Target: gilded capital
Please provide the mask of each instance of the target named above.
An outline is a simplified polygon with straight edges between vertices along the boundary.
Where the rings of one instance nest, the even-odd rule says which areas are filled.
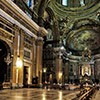
[[[43,45],[43,38],[42,37],[38,37],[36,42],[38,46],[39,45]]]

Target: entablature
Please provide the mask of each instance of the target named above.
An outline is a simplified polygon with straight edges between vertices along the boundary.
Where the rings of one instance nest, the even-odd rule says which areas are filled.
[[[27,30],[28,35],[30,32],[31,36],[33,36],[37,37],[37,34],[40,29],[40,28],[36,23],[25,14],[19,7],[10,0],[6,0],[5,2],[5,0],[1,0],[0,3],[0,7],[1,5],[2,12],[6,13],[5,17],[8,13],[8,16],[6,18],[8,17],[11,22],[13,21],[14,22],[12,23],[17,25],[26,31]],[[44,28],[41,28],[42,29],[41,33],[43,37],[45,34],[46,36],[47,32]]]

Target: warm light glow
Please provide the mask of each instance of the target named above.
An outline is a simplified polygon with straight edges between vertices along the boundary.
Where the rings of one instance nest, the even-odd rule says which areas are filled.
[[[61,50],[65,50],[64,46],[61,46],[60,50],[61,48]]]
[[[46,73],[47,68],[43,68],[43,72]]]
[[[59,95],[59,100],[62,100],[62,92],[60,90]]]
[[[22,61],[18,56],[16,63],[16,67],[18,68],[22,67]]]
[[[62,76],[62,72],[59,72],[59,78],[63,77]]]
[[[43,96],[42,99],[42,100],[46,100],[46,93],[45,92],[41,95]]]
[[[88,64],[84,64],[82,67],[82,76],[86,75],[85,74],[89,76],[91,75],[91,66]]]

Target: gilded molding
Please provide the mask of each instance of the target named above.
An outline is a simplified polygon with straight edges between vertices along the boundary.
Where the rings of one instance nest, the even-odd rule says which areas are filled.
[[[9,40],[9,41],[13,42],[14,35],[13,35],[5,30],[1,28],[0,29],[0,37],[2,37]]]
[[[18,17],[19,15],[19,18],[23,20],[26,24],[29,24],[27,25],[34,29],[34,31],[37,31],[38,32],[40,27],[31,19],[22,11],[19,7],[10,0],[6,0],[5,2],[5,0],[1,0],[1,2],[5,4],[7,8],[8,7],[13,13],[14,11],[14,15],[15,13]],[[44,29],[46,31],[42,31],[43,33],[43,34],[47,31]],[[32,34],[36,35],[33,33],[32,33]]]
[[[43,38],[42,37],[38,37],[36,43],[37,46],[43,45]]]
[[[47,29],[46,31],[44,27],[40,27],[38,31],[39,34],[40,32],[41,36],[46,36],[48,33]]]

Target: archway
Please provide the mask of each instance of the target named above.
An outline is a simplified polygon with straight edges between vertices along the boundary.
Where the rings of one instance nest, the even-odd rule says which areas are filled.
[[[0,41],[0,86],[2,89],[2,83],[6,81],[10,81],[10,76],[11,68],[10,63],[11,59],[10,61],[11,55],[11,51],[9,46],[5,41],[1,40]],[[9,59],[8,60],[8,58],[9,58]]]

